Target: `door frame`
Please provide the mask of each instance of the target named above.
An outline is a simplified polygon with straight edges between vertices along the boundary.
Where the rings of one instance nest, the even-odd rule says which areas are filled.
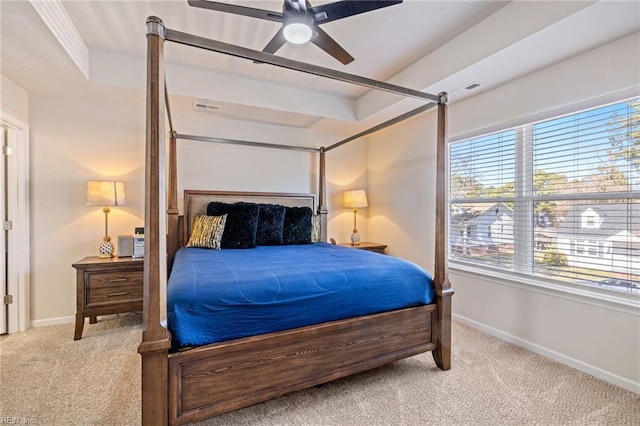
[[[28,125],[12,116],[0,111],[0,124],[8,129],[7,144],[12,148],[12,155],[7,157],[8,176],[7,180],[8,198],[8,216],[12,223],[12,228],[8,235],[8,253],[7,266],[9,278],[8,283],[8,293],[13,295],[14,303],[7,305],[8,315],[8,333],[12,333],[26,330],[30,327],[29,315],[30,311],[30,242],[29,175],[29,130]]]

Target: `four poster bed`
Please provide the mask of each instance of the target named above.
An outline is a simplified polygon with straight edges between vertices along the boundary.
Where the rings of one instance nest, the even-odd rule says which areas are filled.
[[[446,274],[445,213],[445,159],[447,119],[446,93],[436,96],[171,30],[157,17],[147,19],[147,118],[145,190],[144,328],[139,351],[142,357],[142,420],[145,425],[184,424],[240,408],[431,350],[437,366],[445,371],[451,367],[451,289]],[[335,144],[317,149],[178,134],[173,130],[163,71],[163,49],[165,40],[426,100],[427,104]],[[438,106],[435,267],[433,276],[415,265],[393,257],[327,244],[326,222],[325,153],[344,144]],[[319,156],[319,186],[317,194],[211,191],[185,191],[182,216],[178,210],[176,140],[185,139],[312,152]],[[235,222],[250,216],[254,234],[268,239],[243,245],[226,237],[235,229],[243,236],[249,222]],[[276,217],[281,219],[275,242],[260,231]],[[165,115],[169,123],[168,159],[165,136]],[[197,245],[204,228],[206,245]],[[211,293],[213,289],[224,288],[227,294]],[[362,277],[363,269],[371,270],[372,276]],[[368,267],[352,268],[363,262],[370,262]],[[232,281],[215,281],[226,276]],[[228,307],[240,308],[231,314]],[[284,306],[283,314],[274,314]]]

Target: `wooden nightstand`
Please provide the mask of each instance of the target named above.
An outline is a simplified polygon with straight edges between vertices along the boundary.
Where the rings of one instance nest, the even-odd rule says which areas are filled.
[[[337,245],[347,247],[356,248],[358,249],[370,251],[378,253],[383,254],[387,246],[388,245],[371,242],[360,242],[360,245],[353,245],[350,243],[342,243]]]
[[[96,315],[103,315],[139,311],[143,311],[143,259],[121,258],[116,257],[104,259],[94,256],[89,256],[77,261],[72,265],[77,271],[77,307],[74,340],[79,340],[82,335],[85,317],[90,317],[90,324],[97,323]]]

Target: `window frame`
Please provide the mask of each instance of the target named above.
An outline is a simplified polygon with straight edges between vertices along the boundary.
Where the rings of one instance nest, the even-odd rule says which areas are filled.
[[[490,265],[483,265],[452,258],[453,246],[447,241],[447,257],[451,270],[471,273],[494,279],[496,276],[514,286],[533,286],[586,297],[598,302],[612,302],[623,305],[639,307],[640,294],[619,292],[595,287],[591,287],[546,276],[535,275],[535,221],[531,220],[536,202],[545,201],[613,200],[634,199],[640,197],[640,190],[599,193],[579,193],[551,195],[534,195],[533,129],[536,124],[579,114],[588,111],[635,100],[640,101],[640,97],[636,95],[628,98],[590,106],[579,110],[569,111],[556,115],[550,114],[546,117],[539,117],[534,121],[502,127],[495,127],[489,132],[451,139],[447,152],[448,178],[447,193],[447,240],[451,234],[451,206],[455,204],[468,203],[482,203],[513,202],[516,207],[514,211],[513,226],[514,250],[513,271]],[[515,195],[507,197],[485,198],[451,198],[451,145],[508,131],[515,131]],[[571,250],[576,252],[578,244],[582,247],[585,255],[601,257],[608,251],[614,252],[615,243],[598,242],[592,247],[592,242],[574,240],[571,244]],[[593,217],[594,228],[598,228],[598,217]],[[595,248],[595,254],[589,254],[590,248]]]

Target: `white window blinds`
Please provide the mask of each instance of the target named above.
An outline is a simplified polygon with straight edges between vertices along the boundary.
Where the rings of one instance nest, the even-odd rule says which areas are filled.
[[[640,98],[615,104],[450,144],[450,189],[449,256],[453,261],[478,265],[549,279],[631,293],[640,293]]]
[[[513,129],[453,144],[450,149],[450,235],[449,240],[451,257],[458,259],[509,270],[513,270],[513,209],[515,190],[515,170],[516,158],[515,151],[516,133]]]

